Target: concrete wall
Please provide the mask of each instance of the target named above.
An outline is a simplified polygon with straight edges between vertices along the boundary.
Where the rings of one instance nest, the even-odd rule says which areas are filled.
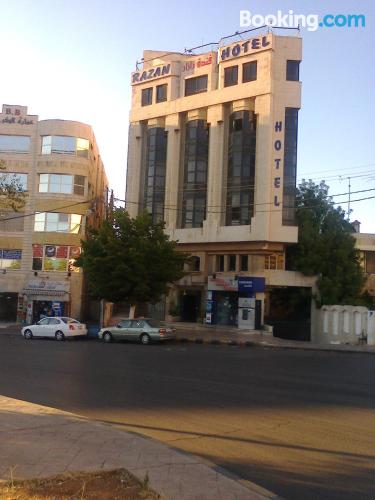
[[[328,344],[351,344],[355,345],[365,341],[370,345],[375,345],[375,316],[373,311],[368,311],[366,307],[345,305],[333,305],[329,306],[324,306],[320,309],[315,311],[315,318],[314,327],[312,333],[312,340],[315,343]]]

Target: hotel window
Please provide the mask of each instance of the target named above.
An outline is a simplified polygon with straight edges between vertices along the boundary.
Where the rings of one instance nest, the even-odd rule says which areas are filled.
[[[229,255],[229,270],[230,272],[234,272],[236,271],[236,267],[237,257],[236,255]]]
[[[78,175],[52,174],[40,174],[39,179],[39,192],[44,193],[52,193],[71,194],[84,195],[85,177]]]
[[[165,182],[166,178],[166,166],[167,144],[167,139],[168,135],[164,128],[158,127],[152,127],[147,130],[147,149],[145,175],[144,204],[144,208],[148,210],[152,217],[154,223],[164,221]]]
[[[208,159],[209,129],[205,120],[193,120],[186,123],[185,148],[184,177],[182,207],[182,228],[193,228],[202,227],[206,212],[207,179]]]
[[[167,100],[167,84],[162,84],[164,85],[160,85],[156,86],[156,102],[158,103],[163,102]]]
[[[241,255],[240,258],[240,271],[248,271],[248,255]]]
[[[243,64],[243,75],[242,79],[243,83],[257,80],[257,61],[252,61],[247,63]]]
[[[149,88],[142,89],[141,105],[144,106],[151,105],[152,103],[153,88],[151,87]]]
[[[70,136],[42,136],[42,155],[53,154],[57,154],[74,155],[83,157],[87,158],[90,144],[89,145],[89,140]]]
[[[216,271],[219,272],[224,272],[225,266],[225,256],[223,255],[217,255],[216,258]]]
[[[22,250],[18,249],[0,249],[0,269],[17,270],[21,268]]]
[[[79,234],[81,228],[82,216],[77,214],[70,214],[50,212],[48,213],[43,212],[35,214],[34,231],[39,232],[61,232],[66,233]]]
[[[286,63],[286,80],[291,81],[299,81],[299,69],[300,61],[296,60],[287,60]]]
[[[32,269],[36,271],[41,271],[80,272],[80,268],[75,266],[75,260],[81,255],[81,248],[77,246],[53,245],[48,245],[34,244],[32,247],[33,254]]]
[[[30,144],[30,136],[12,135],[0,135],[0,152],[3,153],[20,154],[24,154],[29,152]]]
[[[282,216],[282,225],[292,226],[296,224],[295,217],[296,180],[297,160],[297,147],[298,125],[298,108],[285,108],[285,128],[284,151],[283,193]]]
[[[23,173],[9,172],[3,171],[5,172],[0,172],[0,191],[2,191],[3,185],[5,190],[7,189],[7,186],[9,186],[11,190],[22,191],[27,191],[27,183],[28,175]]]
[[[228,67],[224,69],[224,87],[235,85],[238,83],[238,65],[234,66]]]
[[[285,264],[284,259],[284,255],[282,254],[276,254],[272,255],[266,255],[265,258],[265,264],[264,268],[266,269],[277,270],[284,270]]]
[[[208,76],[206,75],[202,75],[204,76],[193,77],[195,78],[190,78],[185,80],[185,96],[188,96],[207,91],[208,80]]]
[[[254,213],[254,193],[255,171],[256,131],[256,119],[254,113],[249,111],[240,111],[231,114],[229,126],[228,157],[227,189],[226,206],[226,225],[249,225]]]

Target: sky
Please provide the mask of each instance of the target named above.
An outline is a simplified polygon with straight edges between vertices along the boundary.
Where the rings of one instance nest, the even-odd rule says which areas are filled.
[[[299,117],[298,160],[298,179],[325,180],[330,187],[330,195],[344,194],[333,198],[347,211],[349,177],[351,186],[351,221],[361,221],[361,232],[375,233],[375,157],[373,152],[375,126],[375,50],[375,4],[372,0],[308,1],[191,0],[184,2],[174,0],[0,0],[0,68],[0,104],[27,105],[29,113],[39,115],[39,119],[57,118],[85,122],[93,127],[110,184],[118,198],[124,198],[126,169],[128,122],[131,95],[130,76],[144,49],[181,51],[205,43],[212,42],[245,28],[240,27],[240,10],[249,10],[253,14],[276,14],[279,9],[285,14],[291,10],[296,14],[364,14],[367,26],[361,28],[333,27],[312,31],[302,28],[303,52],[300,74],[302,85],[302,106]],[[369,197],[374,197],[367,200],[353,201]]]

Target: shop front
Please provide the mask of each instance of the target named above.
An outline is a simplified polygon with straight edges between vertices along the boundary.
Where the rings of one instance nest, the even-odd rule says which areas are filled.
[[[24,297],[23,302],[23,313],[24,320],[27,324],[34,323],[46,316],[68,316],[70,312],[70,286],[69,282],[64,282],[45,280],[35,280],[28,283],[22,292]]]
[[[206,309],[205,324],[236,326],[243,329],[260,329],[262,322],[263,298],[265,287],[265,278],[259,277],[235,277],[237,278],[219,277],[209,277],[207,286]]]

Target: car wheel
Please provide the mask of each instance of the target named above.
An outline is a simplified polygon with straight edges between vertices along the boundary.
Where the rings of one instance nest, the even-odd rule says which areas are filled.
[[[105,343],[110,343],[112,340],[112,336],[110,332],[108,331],[107,331],[103,333],[103,337],[102,338]]]
[[[55,334],[55,338],[57,341],[61,341],[65,340],[65,337],[63,332],[61,331],[57,331]]]
[[[31,330],[27,329],[28,330],[25,330],[24,334],[24,338],[28,340],[31,340],[33,338],[33,334],[32,334]]]
[[[140,336],[140,342],[144,345],[150,344],[151,340],[148,334],[145,333]]]

